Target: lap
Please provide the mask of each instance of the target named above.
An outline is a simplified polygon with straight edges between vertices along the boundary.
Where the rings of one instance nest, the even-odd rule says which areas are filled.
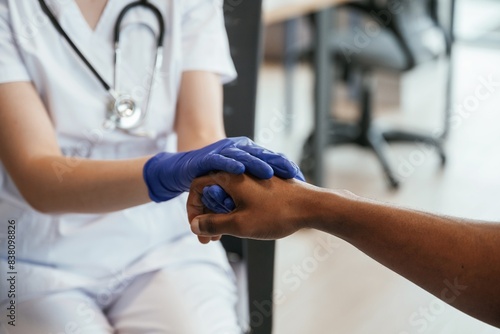
[[[236,293],[234,284],[226,272],[208,263],[194,265],[190,264],[146,274],[134,280],[112,305],[108,309],[107,314],[109,321],[119,334],[157,333],[188,334],[234,334],[241,333],[236,314]]]
[[[99,307],[91,297],[80,291],[66,291],[28,300],[20,303],[16,305],[16,319],[15,326],[5,325],[6,334],[47,333],[52,333],[107,334],[111,334],[115,332],[111,326]]]
[[[179,246],[169,248],[169,256],[179,259],[162,268],[128,276],[116,286],[109,281],[103,282],[101,287],[76,289],[50,293],[17,304],[16,327],[9,326],[7,334],[30,333],[55,333],[104,334],[111,333],[124,334],[147,333],[170,334],[234,334],[241,333],[236,314],[237,293],[235,283],[224,253],[219,244],[200,245],[195,238],[186,238],[178,242]]]

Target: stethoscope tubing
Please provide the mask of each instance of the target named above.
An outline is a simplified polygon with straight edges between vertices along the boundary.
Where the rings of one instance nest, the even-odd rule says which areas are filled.
[[[102,77],[78,48],[67,34],[59,23],[54,15],[44,0],[39,0],[42,10],[47,16],[55,28],[64,38],[70,46],[79,57],[85,64],[94,75],[98,79],[107,92],[111,91],[111,87]]]
[[[155,16],[158,22],[159,32],[156,41],[157,47],[154,66],[154,73],[160,70],[163,60],[163,42],[165,34],[165,24],[161,12],[153,5],[146,0],[141,0],[135,1],[125,6],[119,14],[115,25],[113,34],[114,40],[114,80],[115,87],[112,88],[104,79],[92,65],[70,38],[57,20],[55,16],[46,3],[45,0],[39,0],[42,10],[47,16],[55,28],[68,43],[73,50],[84,63],[115,101],[118,97],[118,92],[115,91],[116,87],[116,74],[120,60],[120,55],[121,51],[120,44],[120,30],[122,22],[127,13],[132,9],[139,6],[148,8]],[[149,93],[147,98],[145,111],[147,111],[149,106],[151,91],[155,78],[155,75],[153,74],[150,81]],[[145,113],[141,116],[145,118]]]
[[[157,19],[159,27],[159,33],[157,37],[157,48],[161,47],[163,46],[163,42],[165,31],[165,26],[161,12],[153,5],[146,0],[140,0],[131,3],[124,7],[120,13],[115,24],[114,33],[114,41],[115,45],[119,44],[120,36],[120,30],[121,24],[124,18],[129,11],[135,7],[142,6],[150,9]]]

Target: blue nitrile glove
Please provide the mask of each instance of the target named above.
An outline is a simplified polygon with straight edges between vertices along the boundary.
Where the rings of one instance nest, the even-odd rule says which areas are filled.
[[[203,193],[201,199],[203,204],[211,211],[218,213],[229,213],[235,209],[235,204],[231,197],[218,185],[212,185],[204,188]]]
[[[212,185],[204,188],[201,200],[205,206],[211,211],[217,213],[228,213],[234,210],[236,206],[234,202],[230,196],[218,185]],[[294,178],[301,181],[305,181],[304,175],[297,166],[298,173]],[[282,158],[286,159],[283,155]]]
[[[193,179],[213,171],[222,171],[234,174],[241,174],[245,172],[262,179],[268,179],[275,175],[285,178],[294,177],[299,171],[296,165],[278,154],[262,148],[246,137],[236,137],[223,139],[213,144],[197,150],[179,153],[173,153],[163,152],[156,155],[146,162],[143,171],[143,176],[148,188],[150,198],[157,203],[174,198],[189,189]]]

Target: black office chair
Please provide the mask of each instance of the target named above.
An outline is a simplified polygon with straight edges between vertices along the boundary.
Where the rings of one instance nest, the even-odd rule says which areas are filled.
[[[361,76],[360,99],[360,119],[355,123],[343,123],[333,119],[330,124],[329,144],[354,143],[373,150],[381,164],[391,187],[397,188],[399,184],[390,166],[386,156],[387,142],[419,142],[435,147],[441,159],[441,164],[445,165],[446,157],[443,148],[443,140],[448,131],[448,117],[450,106],[451,61],[449,61],[445,119],[445,126],[442,134],[438,136],[415,132],[396,130],[382,131],[372,124],[372,96],[371,73],[376,69],[404,72],[412,69],[418,65],[445,56],[451,57],[452,37],[448,30],[440,24],[438,12],[438,0],[369,0],[368,1],[348,3],[340,7],[348,9],[361,15],[361,26],[334,32],[331,42],[332,59],[347,75],[355,73]],[[312,154],[312,134],[304,146],[301,168],[307,174],[312,171],[314,162]],[[367,27],[379,27],[379,33],[372,32],[367,43],[360,43],[358,31],[365,31]],[[386,15],[376,15],[382,12]],[[397,11],[391,10],[398,7]]]
[[[228,136],[246,136],[252,138],[254,134],[257,84],[257,76],[261,60],[261,0],[243,1],[225,0],[224,5],[225,18],[231,53],[238,75],[237,79],[224,87],[224,113],[226,132]],[[272,330],[272,318],[275,241],[242,240],[234,237],[224,236],[222,242],[227,252],[242,260],[246,266],[249,314],[249,333],[256,334],[270,334]]]

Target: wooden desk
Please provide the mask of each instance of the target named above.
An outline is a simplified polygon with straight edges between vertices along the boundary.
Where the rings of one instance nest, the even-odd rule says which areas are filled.
[[[326,8],[333,6],[350,1],[348,0],[264,0],[263,5],[263,21],[266,25],[285,21],[289,19],[321,11]]]

